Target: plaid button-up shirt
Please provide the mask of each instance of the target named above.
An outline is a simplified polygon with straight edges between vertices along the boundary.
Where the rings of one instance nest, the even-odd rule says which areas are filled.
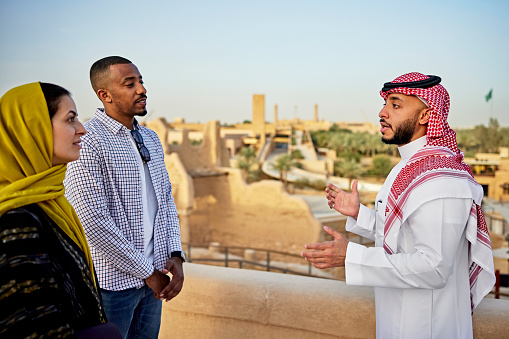
[[[144,255],[144,235],[140,171],[138,165],[136,154],[131,142],[130,130],[106,114],[103,109],[97,109],[95,117],[83,124],[89,133],[82,137],[80,158],[76,161],[69,163],[64,182],[67,198],[75,209],[84,227],[89,244],[95,268],[101,288],[115,291],[144,286],[144,278],[149,277],[155,269],[162,270],[172,251],[181,251],[180,230],[176,207],[172,195],[172,190],[164,160],[164,152],[159,139],[154,131],[137,125],[152,159],[147,163],[158,204],[158,208],[154,224],[154,264],[150,263]]]

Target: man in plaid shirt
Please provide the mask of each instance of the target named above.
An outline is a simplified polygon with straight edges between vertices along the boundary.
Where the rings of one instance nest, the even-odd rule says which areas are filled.
[[[172,194],[172,189],[164,162],[164,151],[156,133],[138,124],[134,116],[146,116],[146,92],[141,75],[136,66],[126,59],[118,56],[111,56],[99,60],[92,65],[90,72],[92,86],[105,108],[97,110],[95,116],[84,124],[88,132],[83,138],[80,159],[69,164],[65,180],[66,196],[74,207],[84,227],[90,247],[104,305],[108,319],[117,325],[124,338],[136,337],[157,338],[161,320],[162,299],[167,301],[178,295],[182,287],[184,278],[183,271],[184,254],[182,250],[178,217]]]

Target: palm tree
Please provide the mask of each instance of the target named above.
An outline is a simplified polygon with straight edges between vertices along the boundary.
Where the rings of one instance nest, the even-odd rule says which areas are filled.
[[[345,133],[340,133],[336,132],[332,134],[327,142],[327,147],[336,151],[336,154],[339,155],[346,148],[347,148],[348,143],[347,142],[347,138]]]
[[[366,142],[367,154],[371,153],[370,154],[371,157],[374,157],[376,153],[377,149],[381,148],[380,147],[381,142],[382,143],[379,136],[375,134],[366,133]]]
[[[351,187],[352,180],[359,177],[360,176],[362,172],[362,168],[361,164],[352,159],[345,159],[343,158],[338,161],[335,168],[338,173],[341,177],[345,177],[349,179],[349,183],[348,187]]]
[[[362,133],[352,133],[348,135],[348,145],[350,149],[351,152],[355,155],[357,155],[360,151],[362,154],[363,142],[361,134]]]
[[[500,145],[504,147],[508,147],[509,145],[509,127],[501,127],[500,129],[501,143]]]
[[[468,154],[471,149],[477,145],[477,141],[472,131],[472,129],[460,129],[456,131],[456,135],[458,146],[465,154]]]
[[[243,174],[245,180],[248,176],[250,172],[253,165],[258,164],[257,154],[255,149],[250,147],[242,147],[238,153],[237,156],[238,161],[237,163],[237,167],[241,169]]]
[[[314,143],[317,147],[327,147],[328,142],[329,138],[330,140],[331,132],[321,130],[317,130],[317,131],[310,132]]]
[[[488,146],[489,152],[492,153],[497,153],[499,148],[500,144],[501,137],[499,133],[499,129],[500,127],[497,119],[491,118],[490,118],[488,126],[488,130],[489,132],[486,136],[484,140],[484,141]]]
[[[287,184],[287,173],[292,169],[299,166],[299,164],[292,156],[288,154],[284,154],[275,159],[275,163],[272,163],[271,166],[274,169],[279,171],[280,179],[283,183],[286,188]]]
[[[367,142],[368,138],[368,133],[362,132],[356,132],[355,135],[357,140],[358,146],[358,150],[361,155],[368,156],[370,150],[369,146]]]
[[[300,149],[295,149],[291,151],[291,154],[290,154],[293,159],[304,159],[304,157]]]
[[[371,173],[377,177],[378,178],[387,176],[393,167],[389,156],[382,154],[373,157],[372,162],[371,169]]]

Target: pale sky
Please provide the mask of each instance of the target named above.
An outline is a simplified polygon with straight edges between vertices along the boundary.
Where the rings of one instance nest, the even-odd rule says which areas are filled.
[[[36,81],[57,83],[71,91],[82,120],[92,117],[96,107],[102,106],[90,87],[88,75],[91,64],[102,57],[116,54],[130,59],[142,73],[148,93],[148,120],[162,116],[170,121],[181,116],[188,122],[205,122],[218,119],[221,123],[234,123],[252,119],[252,94],[266,94],[266,121],[273,121],[274,104],[279,105],[279,119],[313,119],[314,104],[319,105],[319,118],[331,121],[378,121],[377,115],[383,103],[378,93],[383,84],[402,74],[414,71],[440,76],[451,97],[450,125],[454,127],[470,127],[481,124],[487,125],[492,113],[502,126],[509,126],[509,1],[478,0],[452,1],[375,1],[309,0],[215,1],[211,0],[189,1],[58,1],[0,0],[0,95],[15,86]],[[486,103],[485,96],[493,88],[493,102]]]

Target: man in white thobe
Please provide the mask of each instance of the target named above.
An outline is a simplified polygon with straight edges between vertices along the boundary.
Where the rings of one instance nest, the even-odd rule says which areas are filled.
[[[384,85],[381,94],[386,103],[379,114],[383,142],[397,145],[402,159],[391,171],[376,198],[374,211],[360,204],[356,181],[352,184],[352,193],[346,193],[330,183],[326,189],[329,206],[348,217],[346,230],[374,240],[375,247],[366,247],[349,241],[341,234],[327,227],[325,231],[334,237],[334,241],[306,245],[307,250],[301,254],[318,269],[345,266],[346,284],[375,286],[376,322],[377,338],[473,338],[471,312],[491,289],[495,281],[492,252],[487,229],[480,207],[483,195],[482,187],[474,180],[457,146],[455,132],[447,125],[450,97],[437,76],[429,76],[419,73],[407,73]]]

